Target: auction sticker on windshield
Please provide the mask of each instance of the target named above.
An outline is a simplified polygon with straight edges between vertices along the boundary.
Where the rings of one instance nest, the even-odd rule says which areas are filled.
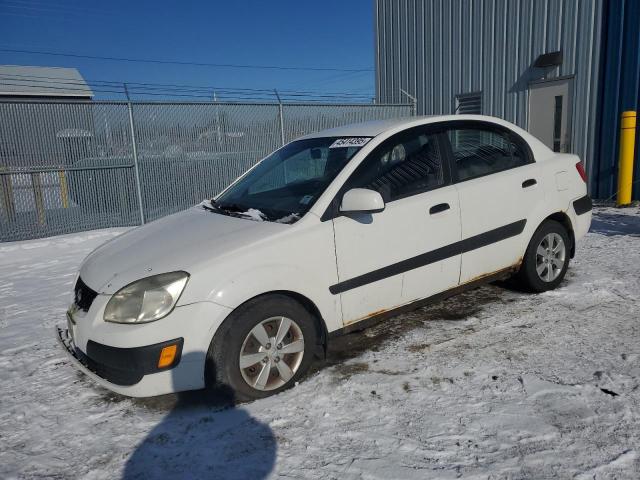
[[[349,138],[341,138],[336,140],[331,144],[329,148],[336,148],[357,147],[362,147],[372,138],[368,137],[351,137]]]

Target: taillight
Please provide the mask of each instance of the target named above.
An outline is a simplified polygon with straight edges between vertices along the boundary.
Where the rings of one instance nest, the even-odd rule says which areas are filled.
[[[585,183],[587,183],[587,175],[585,170],[581,162],[577,162],[575,166],[580,176]]]

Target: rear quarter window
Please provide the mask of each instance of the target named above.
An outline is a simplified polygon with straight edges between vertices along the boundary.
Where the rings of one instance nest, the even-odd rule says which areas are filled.
[[[459,181],[480,177],[507,170],[521,166],[531,162],[530,153],[523,140],[508,132],[492,128],[471,125],[451,128],[447,130],[447,136],[451,149],[454,171]]]

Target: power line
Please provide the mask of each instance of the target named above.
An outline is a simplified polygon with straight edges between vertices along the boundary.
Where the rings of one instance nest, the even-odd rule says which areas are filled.
[[[33,50],[29,50],[0,48],[0,52],[15,53],[23,53],[41,55],[57,56],[98,60],[117,61],[137,63],[167,64],[222,68],[257,69],[285,70],[308,71],[326,71],[349,72],[372,72],[373,68],[354,68],[350,69],[325,67],[301,67],[291,66],[269,65],[233,64],[194,62],[179,61],[177,60],[165,60],[134,58],[121,57],[99,56],[80,54]]]
[[[34,76],[15,74],[0,74],[0,79],[5,85],[18,86],[33,89],[37,87],[58,90],[63,89],[77,91],[86,91],[86,87],[90,86],[95,92],[120,93],[112,90],[103,90],[107,88],[122,88],[123,82],[107,81],[87,81],[68,79],[57,77]],[[272,89],[260,89],[217,87],[209,86],[205,87],[173,84],[161,84],[130,82],[126,82],[132,93],[143,94],[150,94],[155,91],[161,94],[166,93],[170,96],[199,96],[197,95],[181,95],[173,92],[186,93],[204,93],[202,97],[210,98],[213,91],[219,93],[240,96],[254,96],[258,94],[272,94]],[[283,96],[296,98],[337,99],[370,99],[369,95],[360,93],[340,92],[322,92],[282,90]]]
[[[5,2],[2,7],[15,10],[19,13],[31,13],[34,17],[39,17],[38,13],[49,15],[53,14],[72,15],[79,15],[98,16],[102,17],[108,14],[72,9],[65,9],[64,7],[53,5],[50,7],[43,7],[34,5],[22,4],[24,5],[14,4],[10,4]]]
[[[167,93],[142,90],[131,88],[128,93],[134,95],[191,98],[199,98],[211,100],[211,94],[187,93]],[[43,87],[36,85],[26,85],[23,83],[14,83],[3,81],[0,85],[11,86],[19,86],[29,89],[46,88],[50,90],[60,90],[68,92],[88,93],[87,88],[78,88],[80,85],[70,86],[49,86]],[[255,93],[247,92],[225,92],[222,101],[234,99],[249,101],[249,100],[270,101],[274,100],[273,96],[260,95]],[[340,100],[344,101],[348,100],[352,101],[369,99],[366,97],[359,98],[334,96],[297,96],[289,94],[283,99],[288,100],[325,101],[332,100],[336,102]],[[112,90],[107,87],[100,87],[91,89],[91,93],[112,93],[122,95],[126,94],[123,89]]]
[[[117,93],[121,94],[125,91],[116,85],[93,86],[89,89],[85,88],[80,84],[64,84],[52,82],[54,85],[30,85],[22,83],[14,83],[5,79],[0,79],[0,85],[17,86],[32,90],[40,88],[42,89],[59,90],[88,93],[89,91],[97,93]],[[131,94],[143,95],[166,96],[177,96],[188,97],[211,98],[213,90],[165,89],[161,89],[150,87],[135,87],[130,86],[129,90]],[[290,93],[282,96],[287,99],[346,100],[367,100],[371,97],[367,95],[346,95],[301,94]],[[264,96],[272,92],[252,92],[228,90],[214,90],[217,94],[227,97],[239,97],[254,98],[260,95]],[[117,87],[117,91],[112,89]]]

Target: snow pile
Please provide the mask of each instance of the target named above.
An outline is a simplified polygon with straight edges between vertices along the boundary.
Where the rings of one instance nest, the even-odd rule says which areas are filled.
[[[199,395],[172,396],[136,401],[111,394],[80,375],[66,362],[53,337],[53,325],[63,322],[76,268],[86,253],[123,230],[106,230],[0,246],[0,477],[163,478],[338,478],[342,479],[507,478],[639,478],[640,468],[640,215],[638,211],[601,209],[595,215],[592,232],[584,240],[561,289],[540,295],[525,295],[493,285],[390,320],[384,324],[340,339],[333,347],[327,362],[293,389],[274,397],[229,409],[203,404]]]
[[[251,208],[244,212],[238,212],[238,214],[255,221],[264,221],[266,217],[263,212],[257,209]]]

